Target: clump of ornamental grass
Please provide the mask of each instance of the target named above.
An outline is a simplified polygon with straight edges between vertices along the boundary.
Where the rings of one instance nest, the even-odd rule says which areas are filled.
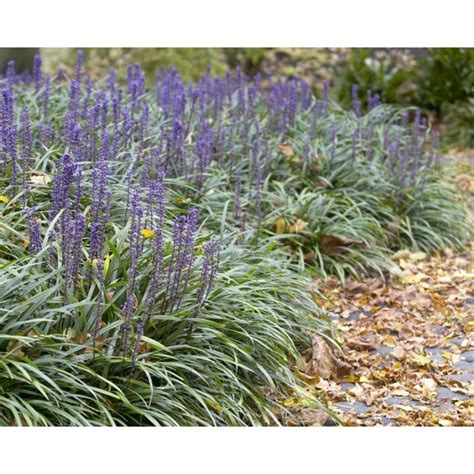
[[[156,425],[264,424],[277,422],[278,403],[265,395],[270,387],[276,394],[306,389],[291,372],[314,332],[330,339],[331,327],[312,301],[308,278],[294,270],[310,266],[318,275],[382,273],[389,268],[388,255],[400,245],[432,250],[448,245],[461,245],[469,234],[464,207],[442,180],[436,166],[436,138],[418,112],[382,106],[377,95],[367,97],[368,112],[362,115],[358,87],[353,88],[353,111],[344,111],[330,100],[328,82],[321,100],[316,100],[304,80],[256,77],[251,81],[238,70],[217,78],[205,73],[197,82],[184,83],[176,70],[158,71],[152,89],[146,86],[144,73],[138,64],[128,65],[125,78],[111,70],[107,77],[94,82],[84,69],[81,51],[72,77],[45,74],[37,56],[33,76],[18,76],[10,62],[5,79],[0,80],[0,326],[0,423],[40,425]]]
[[[277,393],[302,392],[317,407],[320,403],[292,373],[314,333],[330,338],[331,327],[311,298],[310,280],[292,270],[285,257],[269,247],[240,245],[241,237],[211,231],[196,206],[215,157],[205,92],[211,78],[188,92],[173,72],[162,78],[157,92],[160,106],[158,116],[151,116],[141,69],[135,64],[128,69],[127,92],[122,91],[111,72],[104,89],[95,89],[90,79],[84,76],[80,53],[74,78],[64,86],[61,77],[43,76],[39,57],[32,80],[15,76],[12,63],[0,93],[1,146],[0,295],[0,425],[234,425],[278,423],[275,413],[284,409],[266,395],[270,389]],[[184,98],[189,92],[200,118],[197,124],[173,119],[174,114],[193,113],[184,107]],[[197,134],[191,151],[185,145],[191,132]],[[161,142],[152,140],[157,129]]]
[[[342,281],[347,273],[357,277],[369,271],[383,275],[392,265],[383,245],[384,229],[377,220],[362,206],[348,194],[341,190],[330,190],[323,192],[302,191],[290,193],[281,186],[273,195],[274,211],[268,213],[268,227],[293,255],[297,255],[300,268],[314,268],[315,273],[325,277],[329,274],[337,274]]]
[[[292,196],[297,195],[306,198],[311,194],[318,195],[321,202],[334,196],[332,207],[335,235],[330,239],[339,246],[338,260],[345,260],[350,264],[360,256],[348,250],[358,244],[371,252],[357,270],[360,275],[366,270],[387,269],[387,257],[393,248],[407,247],[437,250],[447,246],[461,248],[471,233],[465,206],[443,177],[437,166],[437,150],[439,143],[437,134],[430,131],[428,124],[415,109],[399,110],[381,105],[373,97],[370,111],[363,116],[355,95],[353,111],[345,112],[333,104],[332,125],[326,119],[319,121],[321,130],[313,133],[314,141],[305,146],[303,138],[311,135],[307,128],[309,117],[296,123],[287,143],[280,147],[280,162],[287,160],[286,172],[280,174],[279,191],[285,202],[299,201]],[[308,252],[307,237],[317,242],[318,232],[316,213],[309,219],[306,212],[297,211],[288,229],[298,230],[294,220],[300,218],[299,227],[304,230],[296,233],[292,240]],[[275,221],[274,229],[283,228],[278,222],[288,224],[288,211],[280,210],[277,205],[273,212],[281,214],[281,221]],[[328,253],[320,241],[319,246],[322,262]],[[330,138],[326,145],[318,138],[321,134]],[[348,219],[340,225],[339,215],[346,215]],[[356,215],[344,211],[355,207],[358,211]],[[320,207],[319,216],[325,216],[324,207]],[[303,158],[306,150],[310,159]],[[285,173],[292,176],[285,181]],[[365,238],[372,231],[372,239]],[[350,244],[344,249],[344,242]]]
[[[338,270],[361,271],[381,270],[381,259],[397,242],[397,225],[407,219],[403,213],[406,191],[424,181],[423,176],[433,171],[436,160],[429,159],[429,127],[415,110],[398,110],[382,105],[378,96],[367,93],[367,113],[362,113],[360,91],[356,85],[352,90],[353,110],[345,111],[330,100],[329,83],[325,83],[322,100],[316,100],[305,82],[295,78],[286,80],[278,77],[256,77],[251,81],[238,69],[219,78],[206,74],[193,83],[185,83],[176,70],[158,71],[152,89],[146,87],[143,70],[138,64],[128,65],[125,82],[113,69],[104,79],[95,82],[83,71],[82,57],[79,53],[75,76],[69,79],[62,74],[51,77],[42,72],[39,59],[32,78],[16,76],[11,64],[0,95],[0,108],[2,116],[2,167],[15,185],[23,187],[26,200],[31,178],[38,180],[45,173],[47,177],[64,152],[69,152],[76,164],[101,161],[101,154],[113,161],[112,179],[127,190],[126,216],[129,212],[131,183],[138,171],[151,180],[161,168],[171,186],[172,202],[178,210],[187,210],[191,204],[206,209],[207,225],[214,230],[230,229],[239,233],[241,242],[255,243],[276,229],[276,222],[269,222],[268,215],[286,219],[285,208],[280,216],[271,196],[280,194],[282,187],[289,193],[313,192],[323,196],[318,202],[331,202],[332,210],[328,213],[322,208],[322,215],[335,220],[336,238],[364,242],[363,251],[326,253],[325,246],[317,244],[318,259],[308,259],[323,274],[338,266],[332,264],[319,268],[324,260],[343,263]],[[311,254],[319,237],[301,241],[295,234],[293,248],[302,248],[303,254]],[[35,176],[27,172],[31,145],[43,152],[35,155]],[[109,211],[96,207],[92,209],[97,233],[101,233],[101,216]],[[426,193],[407,193],[421,201]],[[466,237],[462,232],[455,237],[460,243]],[[456,215],[459,204],[450,199]],[[307,228],[320,229],[316,221]],[[319,213],[313,205],[312,220]],[[431,230],[445,232],[441,226]]]
[[[193,264],[185,292],[173,288],[176,257],[173,253],[175,229],[164,238],[163,276],[154,299],[155,310],[149,312],[156,267],[152,250],[157,236],[142,236],[141,243],[144,247],[133,283],[134,257],[129,239],[134,219],[123,229],[113,226],[104,248],[106,257],[101,261],[82,266],[76,291],[64,295],[65,273],[63,268],[50,269],[48,261],[52,244],[46,243],[35,256],[25,253],[25,233],[18,232],[18,240],[10,234],[12,219],[19,219],[14,226],[21,229],[27,222],[8,208],[0,228],[9,241],[9,259],[2,257],[0,287],[2,333],[0,359],[0,424],[5,425],[255,425],[277,423],[274,412],[279,406],[278,402],[270,402],[266,395],[269,388],[284,393],[301,392],[317,407],[318,402],[294,376],[292,369],[309,343],[309,334],[330,334],[330,326],[311,299],[307,280],[270,253],[248,251],[229,240],[221,251],[215,238],[196,238]],[[133,310],[129,319],[130,286],[135,286],[131,305]],[[180,286],[188,276],[184,267]],[[90,285],[87,281],[89,270],[93,272]]]
[[[67,154],[60,159],[52,183],[35,185],[29,190],[29,200],[39,205],[24,209],[23,190],[2,205],[0,260],[0,320],[3,328],[0,344],[0,424],[25,425],[235,425],[276,423],[275,410],[285,410],[266,396],[268,390],[306,393],[304,386],[291,371],[314,333],[329,336],[331,327],[311,298],[309,279],[291,270],[291,265],[277,251],[249,249],[236,243],[228,233],[224,243],[204,229],[199,230],[197,208],[191,207],[187,213],[166,205],[162,173],[130,191],[128,217],[124,224],[128,190],[119,183],[107,182],[113,163],[99,160],[97,166],[73,163]],[[316,406],[321,405],[313,395],[304,395]],[[11,184],[5,188],[12,195]]]

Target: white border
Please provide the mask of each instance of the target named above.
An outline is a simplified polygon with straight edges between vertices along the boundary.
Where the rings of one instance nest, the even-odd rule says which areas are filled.
[[[54,0],[3,0],[1,8],[0,46],[78,47],[121,46],[136,47],[151,46],[193,47],[278,46],[319,47],[380,46],[387,47],[442,46],[465,47],[474,46],[473,24],[474,2],[467,0],[246,0]]]
[[[181,1],[135,0],[18,0],[6,0],[1,4],[0,47],[103,47],[112,46],[145,47],[243,47],[258,46],[333,47],[376,46],[387,47],[444,46],[463,47],[474,46],[473,29],[473,2],[462,0],[384,0],[260,0]],[[472,433],[468,428],[403,428],[235,429],[135,429],[36,429],[0,428],[1,472],[66,473],[133,473],[218,472],[303,474],[316,472],[371,473],[408,473],[467,472],[472,462],[470,449]]]
[[[470,472],[469,467],[472,463],[471,446],[472,430],[465,428],[325,428],[78,428],[0,428],[1,466],[3,472],[29,472],[54,474],[137,473],[213,473],[266,474],[339,473],[358,474],[421,473],[425,474]]]

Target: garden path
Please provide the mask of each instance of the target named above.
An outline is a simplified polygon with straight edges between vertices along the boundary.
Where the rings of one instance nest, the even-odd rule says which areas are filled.
[[[345,360],[350,366],[350,373],[337,377],[321,378],[317,386],[327,398],[329,405],[347,425],[366,426],[378,425],[457,426],[474,425],[474,243],[462,254],[448,250],[431,257],[421,252],[400,251],[392,257],[404,271],[389,283],[377,278],[366,279],[361,282],[349,279],[344,288],[334,279],[328,280],[321,289],[324,296],[317,301],[330,312],[345,346]]]

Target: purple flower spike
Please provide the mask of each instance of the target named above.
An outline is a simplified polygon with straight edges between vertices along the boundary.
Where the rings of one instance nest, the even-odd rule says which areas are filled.
[[[205,258],[204,261],[201,274],[201,284],[197,299],[197,305],[196,314],[197,314],[210,294],[213,282],[217,273],[220,259],[220,239],[213,237],[205,244],[204,249]]]
[[[26,214],[28,222],[28,230],[30,245],[30,249],[33,254],[38,254],[42,247],[41,239],[40,224],[36,217],[36,212],[32,209],[27,209]]]
[[[34,59],[33,74],[36,90],[37,91],[39,90],[42,84],[42,63],[41,56],[39,55],[35,55]]]

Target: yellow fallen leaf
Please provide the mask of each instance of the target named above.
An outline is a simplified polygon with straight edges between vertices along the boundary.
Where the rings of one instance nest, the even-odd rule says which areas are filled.
[[[284,218],[282,217],[281,217],[275,222],[276,232],[277,234],[281,234],[285,233],[286,229],[286,223]]]
[[[385,339],[385,344],[390,347],[395,347],[397,343],[397,341],[394,336],[390,335],[388,335]]]
[[[402,283],[409,284],[414,284],[418,283],[427,277],[428,276],[423,273],[419,273],[415,274],[404,274],[401,278]]]
[[[408,267],[408,263],[404,258],[400,258],[402,259],[399,259],[399,265],[402,269],[406,269]]]
[[[289,227],[288,231],[291,233],[298,233],[302,232],[307,228],[308,224],[308,222],[306,222],[300,219],[297,219],[297,220],[293,225]]]
[[[387,376],[387,371],[382,369],[383,370],[377,371],[373,371],[372,374],[373,377],[378,380],[384,380]]]
[[[419,365],[421,365],[423,366],[432,364],[432,361],[430,357],[425,356],[421,354],[414,354],[411,356],[411,360],[415,362]]]
[[[307,384],[311,386],[315,386],[316,385],[320,382],[320,378],[319,375],[309,375],[303,372],[297,371],[296,372],[296,377],[301,380]]]
[[[142,229],[141,231],[140,229],[140,234],[145,238],[151,238],[155,237],[156,233],[151,229]]]
[[[424,260],[427,256],[428,255],[424,252],[413,252],[415,253],[410,253],[408,257],[411,260]]]
[[[285,400],[282,400],[281,404],[287,408],[289,408],[293,407],[297,404],[297,400],[295,397],[291,397],[289,398],[285,398]]]
[[[359,381],[362,383],[369,383],[369,379],[366,376],[362,375],[361,377],[360,375]]]
[[[452,361],[453,358],[451,353],[445,352],[440,355],[445,359],[449,361]]]

